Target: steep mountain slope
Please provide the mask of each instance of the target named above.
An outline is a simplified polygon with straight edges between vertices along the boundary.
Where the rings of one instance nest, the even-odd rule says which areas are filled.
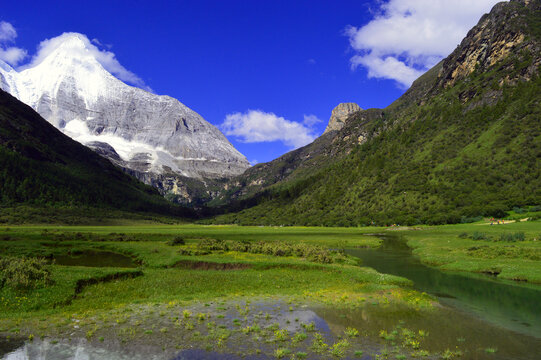
[[[541,203],[541,81],[539,76],[541,61],[541,5],[539,1],[515,0],[496,5],[491,12],[483,17],[451,55],[417,80],[405,94],[386,109],[361,111],[351,115],[341,130],[328,132],[311,144],[269,163],[256,166],[235,180],[226,190],[236,199],[229,208],[242,211],[218,217],[216,221],[250,224],[356,225],[369,223],[388,224],[438,223],[466,221],[468,217],[483,215],[500,216],[513,206]]]
[[[97,59],[98,51],[83,34],[67,33],[55,38],[47,55],[31,67],[18,72],[0,61],[0,87],[30,106],[57,128],[77,141],[90,146],[122,168],[129,169],[131,174],[150,184],[154,184],[165,192],[174,191],[176,185],[182,184],[182,177],[201,179],[226,177],[240,174],[250,166],[245,157],[234,148],[220,131],[197,114],[174,98],[156,95],[138,88],[127,85],[110,74]]]
[[[188,212],[167,202],[156,190],[127,175],[90,149],[71,139],[57,130],[32,109],[0,89],[0,197],[2,206],[12,206],[24,204],[35,206],[84,206],[159,213],[173,215],[188,215]]]

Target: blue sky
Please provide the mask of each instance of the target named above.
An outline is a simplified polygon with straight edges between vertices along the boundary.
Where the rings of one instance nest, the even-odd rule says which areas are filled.
[[[331,1],[258,0],[247,1],[72,1],[5,1],[0,9],[0,21],[7,23],[16,31],[16,36],[3,36],[0,28],[0,59],[11,49],[26,51],[26,56],[11,61],[17,65],[23,65],[30,61],[41,41],[58,36],[64,32],[78,32],[100,41],[102,49],[113,52],[124,67],[135,74],[156,93],[175,97],[221,129],[236,148],[251,161],[269,161],[290,150],[308,142],[324,131],[332,109],[340,102],[357,102],[362,108],[385,107],[402,94],[413,79],[453,50],[470,27],[495,4],[495,0],[445,0]]]

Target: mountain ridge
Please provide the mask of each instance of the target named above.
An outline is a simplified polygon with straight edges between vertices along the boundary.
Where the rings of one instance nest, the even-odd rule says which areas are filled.
[[[234,199],[229,208],[236,212],[218,218],[215,222],[249,224],[341,225],[347,226],[372,223],[435,223],[456,222],[479,215],[500,215],[512,206],[541,202],[541,195],[533,184],[539,184],[540,153],[539,120],[539,67],[540,61],[538,25],[541,17],[539,2],[514,1],[497,4],[489,14],[484,15],[453,53],[415,81],[408,91],[385,109],[372,109],[354,113],[346,120],[343,128],[324,135],[313,143],[269,163],[257,165],[228,184],[227,195]],[[321,156],[315,161],[308,155],[333,153],[330,157]],[[530,168],[514,163],[511,159],[522,159]],[[507,183],[501,179],[513,179]],[[511,39],[508,43],[500,39]]]
[[[122,166],[142,174],[141,178],[152,178],[153,174],[201,179],[226,177],[242,173],[250,165],[245,157],[237,151],[220,131],[192,110],[172,97],[156,95],[124,83],[107,71],[96,57],[100,53],[83,34],[66,33],[60,36],[44,56],[19,72],[4,64],[0,68],[0,87],[29,105],[55,126],[71,137],[82,143],[102,142],[112,146],[123,162]]]

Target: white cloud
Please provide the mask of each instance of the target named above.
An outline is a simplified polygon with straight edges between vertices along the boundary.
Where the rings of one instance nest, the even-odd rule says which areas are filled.
[[[1,20],[0,25],[0,41],[3,42],[13,42],[17,36],[17,33],[14,27],[9,23]]]
[[[112,47],[112,45],[108,44],[104,44],[99,41],[99,39],[95,38],[94,38],[90,41],[93,43],[101,47],[105,47],[109,49],[113,48]]]
[[[311,128],[301,123],[287,120],[272,113],[268,113],[258,110],[249,110],[243,114],[239,112],[227,115],[220,127],[225,135],[237,137],[238,141],[250,143],[280,141],[293,148],[297,148],[306,145],[314,140],[316,136]]]
[[[142,88],[146,90],[151,91],[149,87],[145,85],[144,81],[138,76],[121,65],[113,52],[106,50],[101,50],[90,41],[87,36],[77,33],[63,33],[62,35],[42,41],[38,47],[37,53],[32,59],[30,63],[22,67],[22,69],[33,67],[40,63],[50,54],[54,51],[68,39],[73,37],[77,37],[83,42],[85,47],[96,60],[109,72],[121,80]],[[77,51],[85,51],[78,47],[72,47],[69,51],[73,51],[75,56]]]
[[[0,60],[2,60],[7,63],[13,66],[15,66],[19,63],[26,57],[27,53],[24,49],[22,49],[15,47],[3,48],[0,44]]]
[[[4,21],[0,21],[0,60],[1,60],[11,65],[15,66],[25,58],[27,54],[26,50],[17,47],[11,46],[6,45],[13,42],[14,42],[17,36],[17,33],[14,27],[9,23]]]
[[[367,24],[358,28],[350,26],[346,30],[346,34],[349,38],[351,47],[358,53],[351,58],[352,67],[362,66],[367,69],[369,77],[393,79],[403,86],[409,87],[415,79],[434,65],[453,50],[484,13],[488,12],[499,0],[390,0],[383,3],[374,19]]]
[[[303,123],[308,126],[311,127],[316,124],[319,123],[323,122],[323,120],[319,119],[317,116],[312,114],[308,115],[305,114],[304,117]]]

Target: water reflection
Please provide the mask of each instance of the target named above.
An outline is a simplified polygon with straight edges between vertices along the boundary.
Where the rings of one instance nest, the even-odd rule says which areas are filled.
[[[133,268],[137,266],[133,259],[125,255],[106,251],[86,251],[76,255],[56,255],[54,258],[56,265],[73,266],[98,267],[114,267]]]
[[[142,357],[135,354],[127,354],[93,346],[84,339],[79,339],[72,342],[53,342],[48,340],[27,342],[21,347],[13,351],[6,354],[1,358],[4,360],[47,360],[51,359],[58,360],[86,360],[97,359],[124,360],[133,359],[133,360],[144,359],[149,359],[149,357]]]
[[[457,273],[443,272],[420,263],[418,259],[412,255],[404,240],[397,236],[380,237],[385,241],[381,249],[362,249],[348,250],[349,254],[361,258],[364,265],[374,268],[379,272],[402,276],[413,281],[416,289],[438,296],[440,302],[473,313],[495,324],[532,336],[541,337],[541,287],[531,286],[523,286],[493,279],[488,276],[480,276]]]

